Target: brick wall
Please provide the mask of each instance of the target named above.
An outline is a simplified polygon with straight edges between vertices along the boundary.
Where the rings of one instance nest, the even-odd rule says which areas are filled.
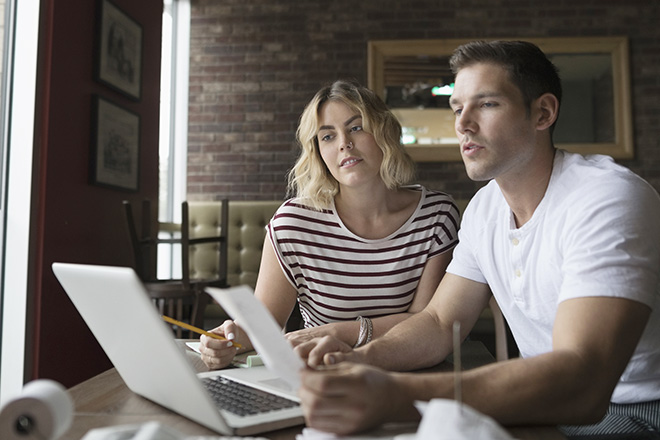
[[[559,0],[548,2],[529,0],[410,0],[335,0],[331,2],[314,0],[191,0],[192,9],[189,126],[188,194],[190,199],[209,200],[227,197],[234,199],[282,199],[285,195],[285,177],[296,156],[294,137],[299,116],[304,106],[321,85],[339,78],[353,77],[366,85],[367,67],[367,40],[378,39],[597,36],[624,35],[630,38],[632,92],[636,159],[622,162],[660,189],[660,25],[660,3],[656,0]],[[458,198],[470,197],[480,185],[468,179],[460,162],[452,163],[419,163],[419,181],[429,187],[446,191]]]

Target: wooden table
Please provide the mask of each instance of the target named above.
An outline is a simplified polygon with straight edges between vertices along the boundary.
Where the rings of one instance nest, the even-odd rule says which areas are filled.
[[[116,425],[135,424],[150,421],[158,421],[188,436],[218,436],[219,434],[185,418],[138,395],[129,390],[115,369],[113,368],[73,387],[68,391],[74,403],[74,419],[71,427],[59,440],[79,440],[91,429]],[[462,347],[462,366],[466,369],[473,368],[494,361],[493,357],[480,342],[465,342]],[[533,428],[513,428],[509,430],[516,439],[545,440],[565,439],[554,427],[535,427]],[[300,426],[262,434],[262,436],[272,440],[291,440],[302,431]],[[207,370],[198,355],[187,349],[186,354],[199,371]],[[445,362],[437,367],[438,371],[450,371],[453,367],[450,362]]]

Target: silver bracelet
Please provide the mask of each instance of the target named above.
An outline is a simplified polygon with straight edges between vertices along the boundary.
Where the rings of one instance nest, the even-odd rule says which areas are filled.
[[[353,348],[358,348],[368,343],[372,340],[373,332],[373,326],[372,322],[370,318],[366,317],[359,316],[356,320],[360,322],[360,327],[357,341]]]

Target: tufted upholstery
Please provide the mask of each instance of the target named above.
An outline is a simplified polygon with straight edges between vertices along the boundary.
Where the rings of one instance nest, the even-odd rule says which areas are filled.
[[[230,201],[229,205],[228,276],[228,285],[235,285],[246,284],[255,287],[266,232],[265,227],[283,201]]]
[[[266,232],[265,227],[272,217],[277,209],[284,202],[280,201],[229,201],[228,225],[227,280],[229,286],[246,284],[255,287]],[[222,322],[227,317],[217,304],[213,304],[206,307],[205,317],[208,322],[206,326],[210,328]],[[217,211],[220,202],[194,202],[195,209]],[[193,209],[193,202],[191,202],[191,217]]]
[[[195,202],[188,202],[189,210],[189,235],[191,239],[223,235],[221,229],[222,224],[227,221],[223,214],[223,202]],[[194,279],[211,279],[224,278],[224,273],[221,273],[220,269],[225,262],[227,257],[222,255],[222,251],[219,252],[220,243],[207,243],[205,244],[197,244],[190,247],[189,259],[190,277]],[[223,201],[226,205],[228,201]],[[225,261],[220,262],[221,258]]]

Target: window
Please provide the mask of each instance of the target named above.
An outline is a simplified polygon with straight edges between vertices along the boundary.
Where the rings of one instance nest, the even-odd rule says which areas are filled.
[[[161,75],[160,145],[159,160],[159,222],[181,222],[181,212],[180,208],[182,201],[186,199],[187,165],[187,147],[189,52],[190,18],[190,0],[164,0],[162,48]],[[177,250],[165,245],[158,253],[158,277],[165,278],[181,276],[179,268],[174,266],[171,262],[181,260],[176,254]]]
[[[39,0],[0,0],[4,9],[4,21],[2,52],[2,82],[0,113],[0,148],[3,152],[0,156],[0,219],[2,229],[0,235],[6,239],[2,243],[0,257],[1,278],[0,291],[1,307],[0,324],[0,403],[10,396],[19,393],[24,381],[25,335],[26,300],[27,292],[32,165],[39,17]],[[6,255],[11,255],[11,259],[1,258]]]

